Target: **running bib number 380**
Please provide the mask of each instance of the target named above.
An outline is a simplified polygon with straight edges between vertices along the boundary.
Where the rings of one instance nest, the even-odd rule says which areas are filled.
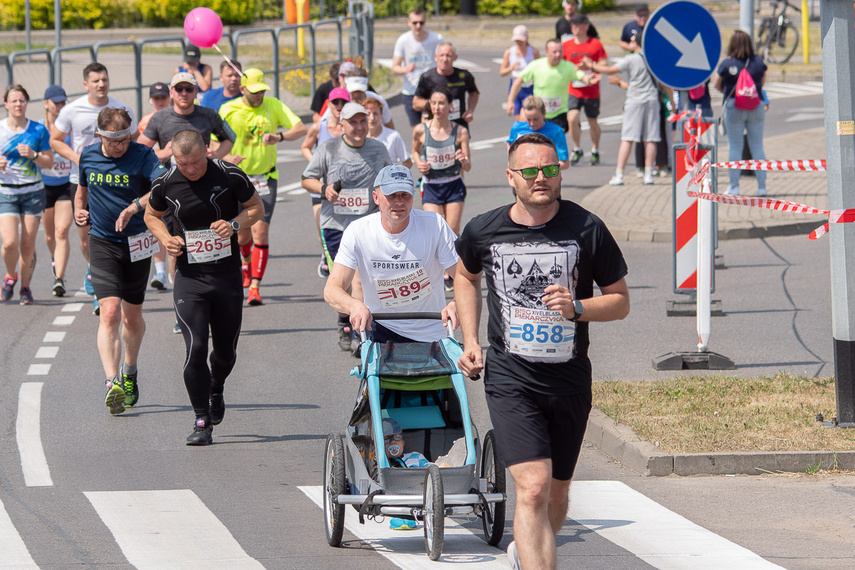
[[[334,205],[334,213],[338,215],[347,215],[360,216],[366,214],[370,206],[369,192],[369,188],[353,188],[351,189],[342,189],[339,193],[338,199]]]
[[[185,241],[189,263],[202,263],[214,261],[231,256],[231,238],[221,238],[213,229],[190,231],[185,232]]]
[[[566,361],[573,353],[575,333],[575,323],[565,320],[558,311],[533,309],[516,306],[511,306],[510,311],[510,352],[523,357],[532,357],[541,360],[554,360]]]
[[[128,237],[129,250],[131,262],[139,261],[150,257],[158,250],[158,241],[148,230],[142,233]]]
[[[384,308],[398,307],[429,298],[432,290],[427,274],[423,268],[419,269],[401,277],[390,279],[376,279],[377,294],[381,303]]]

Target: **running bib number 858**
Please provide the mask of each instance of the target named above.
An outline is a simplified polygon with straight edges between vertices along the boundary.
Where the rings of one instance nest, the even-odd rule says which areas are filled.
[[[522,340],[528,342],[535,341],[539,343],[545,343],[550,342],[558,344],[564,341],[564,327],[558,325],[550,326],[546,324],[538,324],[535,332],[535,324],[527,323],[522,326],[522,331],[521,336]]]

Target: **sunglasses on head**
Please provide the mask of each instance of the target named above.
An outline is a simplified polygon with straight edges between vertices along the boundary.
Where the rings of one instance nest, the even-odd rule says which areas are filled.
[[[185,86],[183,86],[179,85],[172,88],[178,93],[191,93],[195,91],[196,87],[191,85]]]
[[[518,169],[511,169],[511,170],[520,174],[523,179],[528,180],[532,180],[537,178],[539,172],[542,171],[546,178],[552,178],[558,176],[560,170],[559,165],[548,165],[541,168],[533,167]]]

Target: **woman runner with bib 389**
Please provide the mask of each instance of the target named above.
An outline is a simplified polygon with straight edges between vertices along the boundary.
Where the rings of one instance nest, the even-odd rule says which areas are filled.
[[[443,216],[455,234],[459,235],[466,190],[461,174],[471,169],[468,129],[449,120],[450,103],[453,97],[447,88],[439,88],[432,92],[429,99],[429,106],[432,119],[415,127],[413,133],[413,148],[412,155],[414,163],[423,176],[421,194],[423,210],[436,212]]]

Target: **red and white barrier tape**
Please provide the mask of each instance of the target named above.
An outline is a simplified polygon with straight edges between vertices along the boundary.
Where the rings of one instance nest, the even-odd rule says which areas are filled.
[[[722,162],[711,165],[715,168],[746,170],[789,171],[826,171],[826,160],[743,160],[739,161]]]
[[[760,207],[773,210],[793,213],[827,215],[829,221],[810,233],[808,239],[816,240],[829,230],[829,223],[850,223],[855,222],[855,209],[824,210],[801,204],[784,200],[765,198],[695,192],[686,192],[689,197],[704,199],[720,203],[729,204]]]

